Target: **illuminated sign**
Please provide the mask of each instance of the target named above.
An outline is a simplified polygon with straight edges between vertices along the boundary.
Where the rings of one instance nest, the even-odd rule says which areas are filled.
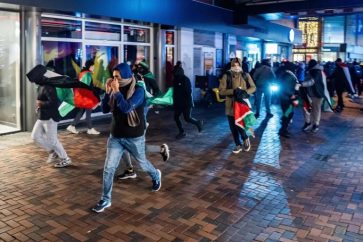
[[[265,46],[265,53],[268,54],[278,54],[278,45],[274,43],[266,43]]]
[[[317,53],[318,51],[317,49],[311,48],[307,48],[305,49],[293,49],[293,53]]]
[[[302,39],[307,48],[311,48],[318,47],[319,43],[319,36],[320,22],[315,20],[303,21],[305,20],[299,20],[299,30],[303,31],[302,32]]]
[[[290,42],[294,42],[295,34],[294,30],[292,28],[289,32],[289,40]]]

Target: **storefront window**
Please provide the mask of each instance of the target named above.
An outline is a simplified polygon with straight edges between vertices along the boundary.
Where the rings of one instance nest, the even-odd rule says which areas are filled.
[[[121,26],[119,25],[108,24],[104,23],[90,22],[86,22],[85,25],[85,39],[98,40],[121,41]]]
[[[346,43],[350,45],[356,45],[357,26],[357,15],[348,15],[346,18],[347,22],[346,31]]]
[[[82,51],[82,47],[81,43],[73,42],[48,41],[47,41],[42,41],[43,57],[43,61],[45,66],[50,69],[60,74],[69,76],[73,78],[77,78],[80,72],[82,60],[81,61]]]
[[[0,133],[5,133],[20,130],[20,22],[18,13],[10,12],[0,11],[0,30],[1,28],[0,35]]]
[[[42,37],[48,37],[69,38],[73,38],[78,39],[82,38],[82,22],[77,20],[60,19],[56,18],[42,17],[41,22]]]
[[[174,31],[167,31],[165,32],[166,34],[166,41],[165,41],[167,45],[174,45]]]
[[[137,63],[141,61],[145,61],[148,63],[150,63],[150,47],[148,46],[127,45],[126,45],[124,47],[124,61],[129,62],[132,64],[133,64]]]
[[[357,45],[359,46],[363,46],[363,14],[358,14],[357,17],[357,26],[358,24],[357,31]]]
[[[126,42],[132,42],[149,43],[150,41],[150,29],[137,27],[128,26],[124,26],[123,34],[123,41]]]
[[[324,29],[323,34],[324,32],[323,41],[325,43],[344,43],[344,28],[345,24],[344,23],[345,21],[344,16],[336,16],[332,17],[325,17],[324,20]]]
[[[86,45],[86,60],[90,60],[90,59],[94,60],[95,65],[94,66],[93,77],[93,81],[94,85],[104,90],[107,79],[111,77],[113,68],[119,63],[119,55],[118,57],[119,48],[115,46],[108,46],[90,45]]]

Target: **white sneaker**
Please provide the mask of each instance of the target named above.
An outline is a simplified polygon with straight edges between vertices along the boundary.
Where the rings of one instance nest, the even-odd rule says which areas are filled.
[[[93,128],[92,128],[87,130],[87,134],[94,135],[98,135],[101,133]]]
[[[75,126],[71,125],[70,124],[67,128],[68,131],[74,134],[78,134],[79,133],[76,129]]]
[[[72,164],[72,162],[70,158],[69,157],[64,159],[63,159],[59,162],[54,165],[55,168],[61,168],[66,167]]]
[[[53,151],[51,151],[51,154],[50,152],[47,160],[46,163],[49,164],[54,162],[57,161],[58,157],[58,155]]]

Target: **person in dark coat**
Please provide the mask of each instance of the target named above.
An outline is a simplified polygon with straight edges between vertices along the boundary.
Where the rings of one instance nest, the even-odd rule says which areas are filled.
[[[48,85],[40,85],[38,89],[38,94],[36,102],[36,111],[38,115],[38,118],[33,128],[31,136],[32,140],[41,147],[45,149],[49,154],[48,158],[46,162],[49,164],[58,161],[60,161],[53,166],[59,168],[70,166],[72,162],[68,156],[66,152],[58,138],[57,129],[58,122],[60,121],[60,116],[58,110],[58,100],[55,87]]]
[[[288,131],[288,126],[293,117],[294,113],[293,108],[294,104],[297,100],[295,93],[295,89],[297,82],[298,84],[298,79],[294,73],[296,66],[290,62],[286,62],[283,67],[279,72],[280,88],[280,103],[283,114],[281,120],[281,127],[279,131],[279,135],[286,138],[290,138],[290,134]]]
[[[161,93],[160,89],[154,76],[150,70],[149,71],[149,66],[144,62],[142,61],[137,64],[137,73],[143,77],[146,87],[146,90],[150,93],[155,97],[159,96]]]
[[[180,120],[180,115],[183,114],[184,119],[186,122],[194,124],[198,129],[199,132],[201,132],[203,123],[201,120],[197,120],[191,116],[192,107],[193,107],[191,82],[188,77],[184,75],[184,71],[182,67],[180,66],[175,66],[173,72],[174,76],[173,89],[174,89],[173,94],[174,116],[175,121],[179,130],[179,134],[175,137],[178,139],[182,138],[186,136],[183,126]]]

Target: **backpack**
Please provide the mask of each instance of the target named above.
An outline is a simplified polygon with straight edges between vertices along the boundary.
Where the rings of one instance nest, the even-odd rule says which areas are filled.
[[[229,89],[232,89],[232,75],[230,71],[228,71],[226,72],[227,78],[227,87],[225,88]],[[248,78],[247,73],[243,72],[242,73],[242,77],[243,79],[246,83],[247,89],[250,88],[250,83],[248,82]]]

